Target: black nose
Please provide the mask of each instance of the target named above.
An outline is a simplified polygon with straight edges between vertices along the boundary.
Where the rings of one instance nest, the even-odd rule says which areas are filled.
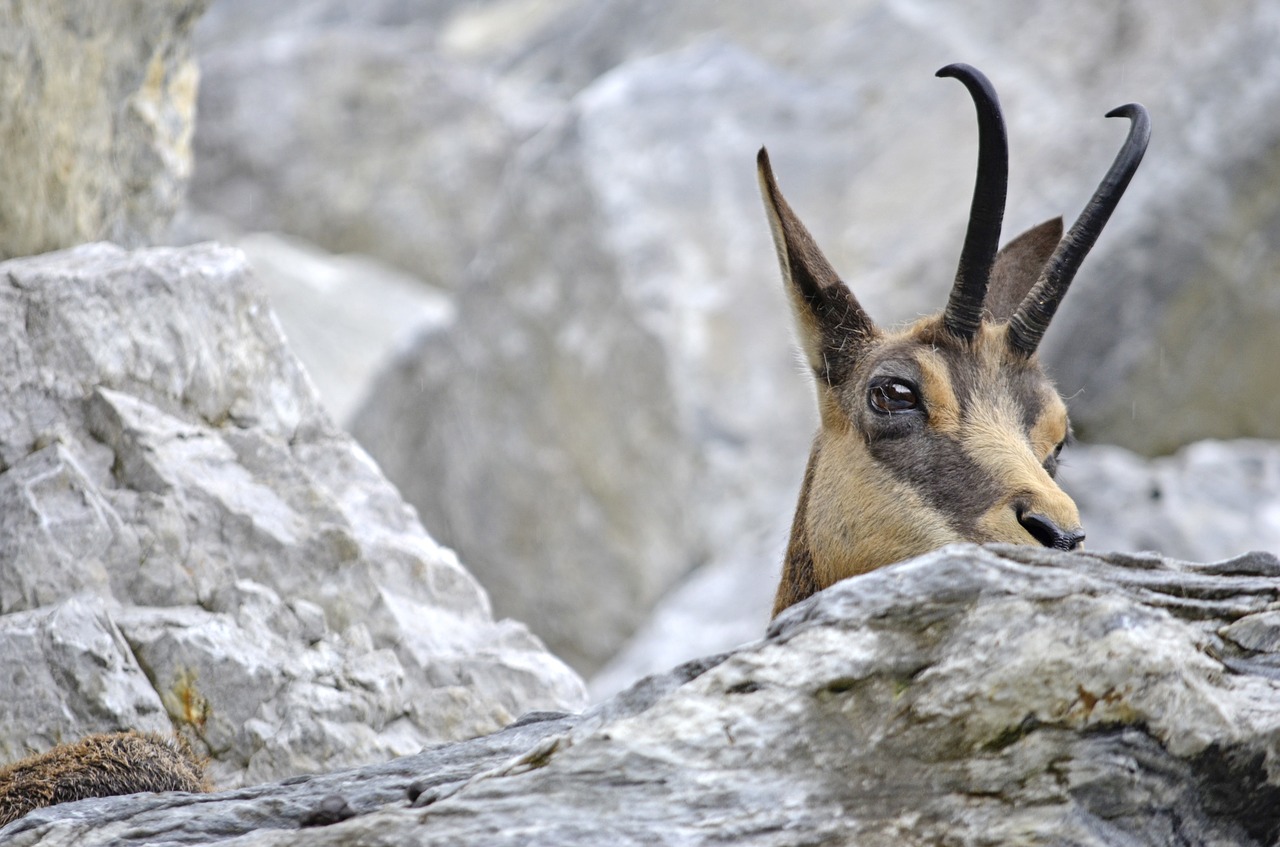
[[[1073,550],[1079,546],[1085,538],[1085,533],[1079,528],[1064,530],[1048,517],[1040,514],[1019,512],[1018,519],[1022,526],[1040,543],[1046,547],[1062,550]]]

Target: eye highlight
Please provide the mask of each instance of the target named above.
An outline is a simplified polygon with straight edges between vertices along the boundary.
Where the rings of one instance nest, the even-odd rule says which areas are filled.
[[[871,380],[868,390],[868,404],[873,411],[882,414],[900,414],[918,409],[920,405],[918,390],[913,384],[906,380],[894,377],[878,377]]]

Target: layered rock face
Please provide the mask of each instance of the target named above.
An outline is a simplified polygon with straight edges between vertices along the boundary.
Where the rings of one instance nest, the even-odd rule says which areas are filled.
[[[5,399],[0,415],[0,667],[0,757],[10,760],[87,732],[118,729],[183,730],[207,756],[215,782],[225,786],[389,758],[435,743],[491,732],[530,708],[574,708],[582,703],[582,682],[517,623],[493,620],[486,595],[448,550],[438,547],[363,450],[329,421],[305,372],[286,349],[270,307],[238,251],[215,246],[130,252],[105,244],[0,265],[0,381]]]
[[[165,233],[184,196],[192,165],[191,148],[198,74],[191,50],[191,30],[209,0],[167,0],[101,3],[90,0],[44,0],[34,3],[9,3],[0,9],[0,151],[0,259],[37,253],[101,239],[132,246],[155,242]]]
[[[1262,553],[1208,566],[1121,555],[1064,554],[1035,549],[958,546],[841,583],[782,614],[761,641],[653,678],[579,717],[551,716],[475,741],[445,746],[386,765],[202,797],[176,795],[91,801],[35,812],[2,832],[10,845],[227,843],[240,845],[461,844],[798,844],[931,845],[953,843],[1056,845],[1272,844],[1280,834],[1280,783],[1268,769],[1280,723],[1275,677],[1278,560]]]

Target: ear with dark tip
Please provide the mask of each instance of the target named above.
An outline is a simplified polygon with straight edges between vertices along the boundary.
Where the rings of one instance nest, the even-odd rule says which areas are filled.
[[[1031,228],[1020,234],[999,251],[995,259],[984,305],[987,318],[998,323],[1008,321],[1036,281],[1061,239],[1064,227],[1062,217],[1056,217]]]
[[[806,358],[816,375],[826,383],[836,385],[844,379],[857,352],[877,331],[872,321],[823,255],[811,235],[783,197],[775,181],[766,150],[762,147],[757,158],[759,183],[772,232],[783,278]]]

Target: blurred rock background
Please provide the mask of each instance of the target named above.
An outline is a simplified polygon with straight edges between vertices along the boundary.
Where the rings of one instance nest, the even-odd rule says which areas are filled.
[[[953,60],[980,66],[998,86],[1010,128],[1011,172],[1006,238],[1052,215],[1077,215],[1121,143],[1125,126],[1102,115],[1134,99],[1151,109],[1155,134],[1144,165],[1068,296],[1043,347],[1083,441],[1114,446],[1073,450],[1062,477],[1082,506],[1092,548],[1152,549],[1201,560],[1280,543],[1280,452],[1267,439],[1280,437],[1280,246],[1280,7],[1266,1],[1219,3],[886,0],[727,3],[602,0],[290,0],[273,4],[215,0],[193,30],[201,73],[189,198],[168,237],[177,244],[213,238],[240,246],[269,291],[285,332],[328,404],[416,508],[431,536],[454,548],[491,595],[496,613],[524,621],[603,693],[649,670],[758,636],[766,617],[815,418],[810,390],[793,359],[788,315],[755,182],[754,151],[767,144],[784,191],[870,312],[887,324],[940,308],[954,273],[972,186],[977,141],[972,105],[961,86],[932,73]]]

